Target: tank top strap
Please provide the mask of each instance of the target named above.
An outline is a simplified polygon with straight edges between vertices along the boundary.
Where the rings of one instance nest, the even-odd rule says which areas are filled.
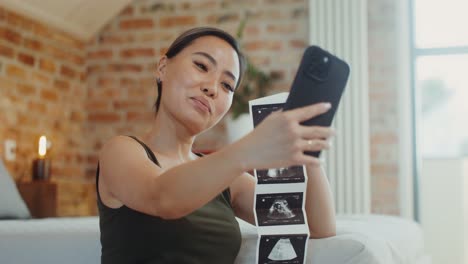
[[[161,166],[158,161],[153,151],[143,142],[136,137],[131,135],[128,135],[128,137],[132,138],[140,144],[145,150],[148,156],[154,163],[160,167],[162,167]]]
[[[148,158],[161,168],[161,166],[158,160],[154,154],[148,146],[136,137],[127,135],[127,136],[132,138],[138,142],[145,150],[146,151],[146,155],[148,155]],[[99,180],[99,160],[98,162],[96,172],[96,188],[99,194],[98,184]]]

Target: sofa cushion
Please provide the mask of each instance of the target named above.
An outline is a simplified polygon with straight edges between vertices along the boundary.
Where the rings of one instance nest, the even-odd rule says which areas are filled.
[[[306,263],[321,264],[409,264],[419,263],[419,260],[424,257],[424,250],[422,230],[418,224],[410,220],[398,217],[383,215],[346,215],[344,216],[337,216],[337,235],[333,237],[320,239],[310,239],[308,245]],[[239,264],[250,263],[255,263],[257,244],[257,228],[254,226],[238,218],[243,238],[240,252],[235,263]]]
[[[366,216],[357,216],[337,217],[337,236],[321,239],[310,239],[308,245],[307,264],[430,264],[430,258],[423,256],[415,260],[410,256],[421,254],[419,250],[420,246],[399,242],[403,239],[409,239],[411,243],[416,243],[421,238],[420,227],[411,221],[394,217],[368,215]],[[82,218],[54,218],[23,220],[3,220],[0,226],[0,263],[58,263],[77,264],[86,263],[95,264],[100,263],[99,221],[98,217],[84,217]],[[246,264],[255,263],[257,240],[257,228],[238,218],[243,238],[241,249],[235,263],[240,264]]]
[[[323,239],[310,239],[308,243],[308,247],[306,259],[307,264],[313,263],[340,264],[355,264],[359,263],[365,264],[378,263],[367,245],[369,238],[355,234],[345,234]],[[242,241],[241,248],[235,263],[238,264],[255,263],[258,236],[257,235],[257,228],[241,219],[237,218],[239,223],[243,239]]]
[[[380,263],[374,253],[369,246],[370,244],[370,239],[366,236],[358,234],[338,234],[337,236],[320,239],[310,239],[307,254],[307,263],[348,264],[371,264]]]
[[[30,218],[30,213],[24,201],[20,195],[14,182],[12,178],[6,169],[4,165],[2,160],[0,158],[0,219],[21,219]]]
[[[424,238],[421,226],[415,221],[396,216],[372,214],[365,215],[363,214],[356,214],[352,215],[341,215],[337,217],[337,234],[347,234],[364,236],[368,238],[365,242],[369,243],[366,246],[380,259],[386,260],[386,263],[416,263],[416,261],[425,255],[424,244]]]

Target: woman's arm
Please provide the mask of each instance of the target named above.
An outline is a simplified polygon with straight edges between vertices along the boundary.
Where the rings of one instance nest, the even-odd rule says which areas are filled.
[[[99,156],[100,164],[100,193],[102,198],[104,192],[118,202],[113,204],[123,204],[137,211],[167,219],[174,219],[182,217],[201,207],[220,193],[236,178],[243,173],[242,161],[237,156],[241,151],[234,145],[212,154],[165,170],[157,166],[147,158],[145,150],[131,138],[123,136],[119,136],[111,139],[103,148]]]
[[[244,173],[233,182],[230,187],[231,195],[231,202],[236,216],[253,225],[255,225],[255,221],[253,204],[255,196],[255,188],[256,182],[254,176],[248,173]]]
[[[327,147],[327,141],[315,139],[311,145],[306,139],[328,137],[331,132],[329,128],[309,127],[300,126],[300,122],[324,113],[331,108],[326,104],[317,104],[285,112],[272,113],[253,131],[238,141],[208,156],[181,164],[166,170],[158,167],[147,158],[143,148],[128,137],[116,137],[105,145],[99,156],[101,170],[100,187],[105,187],[106,193],[119,202],[135,210],[169,219],[180,218],[203,206],[233,183],[235,179],[242,175],[246,171],[256,168],[272,168],[285,167],[298,164],[319,164],[318,159],[303,154],[304,151],[316,151]],[[251,219],[250,215],[245,218]]]
[[[328,180],[321,165],[306,165],[307,174],[308,176],[306,200],[305,206],[310,233],[310,238],[323,238],[337,235],[336,234],[336,225],[335,210],[331,191]]]

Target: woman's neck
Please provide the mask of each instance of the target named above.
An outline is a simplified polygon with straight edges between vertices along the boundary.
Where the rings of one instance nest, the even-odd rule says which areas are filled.
[[[189,133],[189,131],[178,122],[172,118],[170,118],[162,113],[158,113],[158,115],[155,119],[151,128],[143,137],[143,139],[153,151],[168,158],[174,160],[185,161],[194,160],[194,155],[192,152],[192,148],[195,137],[195,135]]]

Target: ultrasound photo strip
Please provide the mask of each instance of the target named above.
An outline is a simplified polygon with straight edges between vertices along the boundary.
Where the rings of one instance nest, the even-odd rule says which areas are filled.
[[[255,178],[256,176],[259,184],[266,184],[289,183],[299,183],[305,181],[304,170],[303,166],[290,166],[292,167],[274,168],[263,170],[255,170]]]
[[[283,234],[281,235],[261,235],[259,244],[260,252],[258,259],[258,263],[265,264],[275,264],[279,263],[288,264],[302,264],[304,261],[305,253],[308,240],[307,234]]]
[[[305,220],[302,208],[304,207],[303,192],[299,192],[297,193],[281,193],[261,194],[257,194],[256,197],[255,209],[257,216],[257,222],[258,226],[279,225],[290,225],[305,224]]]
[[[264,170],[254,170],[254,174],[257,179],[257,184],[266,184],[287,183],[291,183],[304,182],[305,178],[304,174],[305,174],[303,166],[290,166],[292,167],[276,168],[272,168]],[[254,128],[260,124],[268,115],[275,111],[280,111],[285,103],[272,103],[268,104],[264,104],[256,104],[251,106],[251,114],[253,121],[253,126]]]
[[[256,263],[261,264],[303,264],[306,259],[307,247],[309,232],[305,210],[305,201],[307,186],[307,174],[304,166],[291,166],[291,167],[254,170],[254,175],[256,179],[256,183],[254,205],[254,212],[258,233]],[[259,125],[270,114],[275,111],[281,111],[289,93],[282,93],[257,99],[249,102],[249,109],[253,128]]]

